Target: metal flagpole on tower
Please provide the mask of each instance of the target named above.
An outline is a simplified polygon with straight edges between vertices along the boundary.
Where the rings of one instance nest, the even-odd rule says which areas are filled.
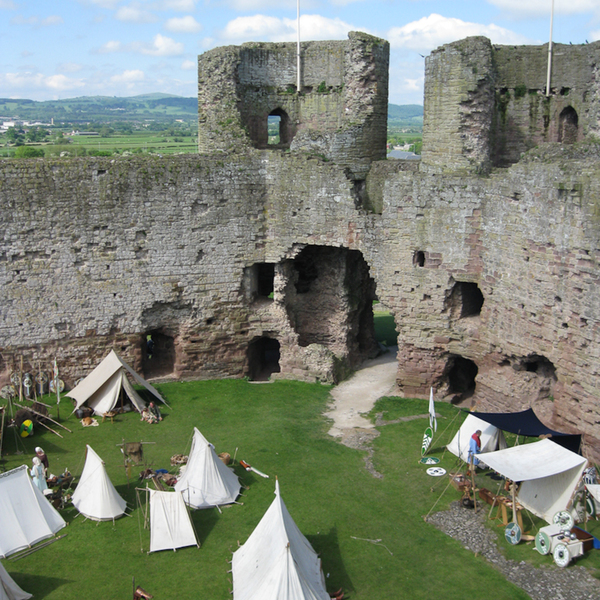
[[[300,68],[301,70],[300,47],[300,0],[297,0],[297,93],[300,93],[301,89],[301,73]]]
[[[547,79],[546,86],[546,97],[550,96],[551,73],[552,57],[552,48],[553,26],[554,0],[551,0],[551,10],[550,31],[548,51]]]

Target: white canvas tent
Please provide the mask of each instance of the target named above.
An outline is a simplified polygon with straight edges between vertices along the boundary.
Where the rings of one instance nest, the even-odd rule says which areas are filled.
[[[485,454],[484,460],[487,465],[505,477],[515,482],[522,482],[517,495],[517,500],[529,511],[551,524],[553,517],[557,512],[569,509],[587,463],[587,459],[547,439],[533,443],[522,445]]]
[[[104,463],[91,447],[87,444],[86,460],[80,480],[72,497],[72,502],[79,512],[89,519],[100,521],[107,520],[113,520],[123,515],[126,508],[126,502],[118,493],[110,480],[106,471]]]
[[[143,386],[154,395],[157,399],[166,404],[158,391],[141,377],[112,350],[104,360],[84,379],[72,390],[65,395],[76,401],[75,411],[85,404],[92,409],[97,416],[110,411],[118,405],[121,392],[125,393],[137,410],[141,412],[145,406],[145,402],[134,389],[126,374],[129,374],[138,384]]]
[[[2,564],[0,562],[0,600],[27,600],[32,597],[32,595],[22,590],[14,581],[10,576]]]
[[[233,589],[233,600],[329,600],[320,560],[313,548],[294,522],[280,496],[279,485],[277,480],[275,492],[275,499],[244,545],[235,552],[232,559]]]
[[[150,547],[150,552],[165,550],[175,550],[179,548],[198,544],[189,514],[180,492],[172,492],[149,490],[150,496],[150,530],[151,534]]]
[[[227,467],[217,455],[213,447],[202,435],[195,427],[187,466],[182,476],[175,485],[175,490],[182,493],[185,503],[194,508],[206,508],[233,503],[236,499],[240,492],[241,486],[237,477],[233,471]]]
[[[447,447],[450,452],[467,463],[468,459],[469,444],[471,437],[477,430],[481,430],[481,454],[507,448],[506,441],[501,430],[490,424],[470,414],[468,414],[459,430]],[[485,462],[485,458],[478,455],[479,459]]]
[[[51,537],[66,525],[64,520],[33,483],[29,475],[27,466],[24,465],[0,475],[0,558],[4,558],[18,551],[29,547],[44,539]]]

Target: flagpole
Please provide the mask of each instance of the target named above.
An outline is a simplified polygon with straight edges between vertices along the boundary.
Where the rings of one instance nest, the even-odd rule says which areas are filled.
[[[300,0],[297,0],[297,93],[300,93],[301,89],[301,75],[300,68],[301,70],[300,55]]]
[[[548,50],[547,80],[546,85],[546,97],[550,96],[551,71],[552,59],[552,48],[553,26],[554,0],[551,0],[551,9],[550,32]]]

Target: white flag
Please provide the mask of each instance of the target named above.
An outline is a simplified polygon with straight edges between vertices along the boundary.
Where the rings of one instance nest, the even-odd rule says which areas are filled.
[[[429,411],[429,422],[430,426],[435,433],[437,430],[437,422],[435,412],[433,389],[434,388],[430,387]]]

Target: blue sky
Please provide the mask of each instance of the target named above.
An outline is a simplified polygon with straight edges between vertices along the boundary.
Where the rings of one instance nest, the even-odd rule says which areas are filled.
[[[252,41],[296,41],[296,0],[0,0],[0,97],[15,97],[42,100],[94,95],[129,96],[152,92],[163,92],[190,97],[196,95],[196,56],[213,47]],[[547,42],[549,36],[551,0],[300,0],[302,40],[345,39],[349,30],[361,30],[387,39],[391,45],[390,70],[390,102],[397,104],[422,103],[424,57],[439,45],[471,35],[485,35],[497,44],[538,44]],[[555,0],[554,41],[576,44],[600,40],[600,0]]]

